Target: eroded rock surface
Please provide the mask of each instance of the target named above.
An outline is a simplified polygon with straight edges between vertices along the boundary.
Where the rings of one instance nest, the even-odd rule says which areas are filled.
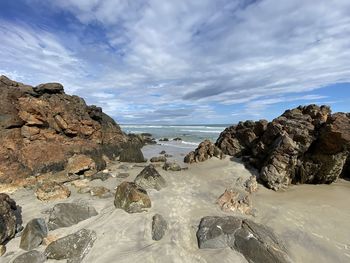
[[[166,186],[166,182],[164,178],[159,174],[155,167],[151,164],[150,164],[141,171],[137,176],[134,181],[136,184],[146,189],[154,189],[158,190],[158,191]]]

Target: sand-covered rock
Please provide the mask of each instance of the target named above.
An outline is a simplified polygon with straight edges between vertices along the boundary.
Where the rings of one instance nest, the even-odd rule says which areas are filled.
[[[53,230],[63,227],[68,227],[76,224],[91,217],[95,216],[98,214],[94,207],[83,204],[77,203],[59,203],[54,206],[50,213],[48,223],[48,229]]]
[[[261,262],[272,263],[276,262],[280,263],[291,262],[286,249],[282,242],[279,240],[271,229],[259,224],[257,224],[250,220],[229,216],[225,217],[210,216],[202,218],[197,232],[198,246],[202,249],[217,249],[229,247],[239,252],[250,262]]]
[[[139,186],[135,183],[131,182],[123,182],[117,187],[115,197],[114,204],[116,208],[122,209],[129,213],[137,213],[145,211],[145,209],[151,207],[151,201],[148,195],[146,190]]]
[[[165,187],[166,187],[166,182],[164,178],[159,174],[155,167],[151,164],[150,164],[141,171],[136,177],[134,181],[136,184],[146,189],[155,189],[159,191],[161,189]]]
[[[0,193],[0,245],[2,245],[7,241],[13,238],[18,230],[20,229],[22,220],[20,212],[18,208],[17,207],[16,202],[12,199],[6,194],[2,193]],[[5,249],[4,247],[3,250]]]
[[[45,254],[48,259],[62,260],[67,259],[67,263],[78,263],[82,261],[84,257],[88,254],[97,238],[96,232],[91,230],[86,229],[82,229],[77,232],[67,236],[59,239],[49,244],[45,250]]]
[[[101,108],[94,106],[87,106],[82,98],[65,94],[62,85],[58,83],[48,83],[34,87],[13,81],[4,76],[0,76],[0,145],[0,183],[15,184],[22,180],[38,173],[64,170],[70,157],[75,154],[86,154],[95,161],[97,170],[101,169],[100,164],[104,155],[114,159],[120,152],[122,146],[128,139],[114,120],[102,112]]]
[[[21,235],[20,248],[25,250],[28,251],[32,250],[36,248],[42,243],[44,238],[48,236],[48,231],[47,226],[44,219],[42,218],[35,218],[28,222]]]
[[[13,263],[44,263],[46,260],[46,256],[41,252],[34,250],[27,252],[20,255],[13,260]]]
[[[45,182],[39,185],[36,190],[35,193],[36,197],[41,201],[46,201],[62,200],[67,198],[70,196],[71,192],[68,188],[68,187],[62,184],[53,181],[51,182]]]
[[[241,122],[224,130],[219,137],[216,144],[225,154],[242,158],[245,163],[259,170],[261,179],[267,187],[277,190],[285,188],[290,184],[309,183],[317,184],[334,182],[347,168],[346,161],[349,157],[350,141],[350,115],[343,113],[331,114],[330,107],[324,106],[308,105],[285,111],[282,115],[271,122],[263,120]]]
[[[152,218],[152,239],[156,241],[158,241],[162,239],[166,232],[168,227],[168,225],[166,221],[163,216],[159,214],[155,214]]]
[[[208,160],[209,158],[216,157],[220,159],[224,158],[224,155],[222,151],[215,145],[209,140],[204,140],[206,141],[201,142],[197,148],[189,153],[184,157],[184,162],[187,163],[202,162]]]

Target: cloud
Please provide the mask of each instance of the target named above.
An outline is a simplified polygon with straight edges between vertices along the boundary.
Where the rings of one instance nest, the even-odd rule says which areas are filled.
[[[197,122],[198,118],[207,122],[229,121],[238,109],[243,109],[240,117],[261,116],[273,105],[287,101],[322,101],[327,99],[317,94],[319,89],[335,83],[350,83],[350,20],[348,16],[350,9],[350,2],[346,0],[331,1],[321,0],[317,2],[309,0],[282,1],[272,0],[249,1],[209,0],[148,1],[130,0],[84,0],[48,1],[33,0],[36,6],[45,6],[48,14],[68,17],[59,28],[31,26],[23,22],[2,20],[0,31],[4,40],[0,45],[0,54],[3,59],[0,63],[0,69],[4,72],[10,72],[32,82],[62,81],[70,92],[84,96],[88,103],[96,103],[116,118],[126,122],[138,120],[142,122]],[[228,117],[222,116],[229,108]],[[302,96],[311,96],[306,100]]]

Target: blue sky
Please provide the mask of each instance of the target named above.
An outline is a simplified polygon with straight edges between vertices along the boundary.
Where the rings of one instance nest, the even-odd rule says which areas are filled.
[[[288,108],[311,103],[330,105],[334,111],[350,111],[350,0],[293,0],[289,1],[271,0],[179,0],[175,1],[157,0],[51,0],[18,0],[14,1],[0,0],[0,73],[20,81],[34,85],[45,82],[62,82],[67,93],[82,96],[88,103],[100,106],[120,123],[169,123],[173,124],[232,123],[247,119],[272,119]]]

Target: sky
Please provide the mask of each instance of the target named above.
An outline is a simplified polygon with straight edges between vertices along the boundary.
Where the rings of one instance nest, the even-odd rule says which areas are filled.
[[[273,119],[289,108],[312,103],[330,105],[334,111],[350,112],[350,0],[254,0],[55,0],[0,0],[0,73],[18,81],[33,85],[48,82],[59,82],[64,85],[66,93],[80,95],[89,104],[98,105],[119,123],[148,124],[202,124],[235,123],[241,120]]]

